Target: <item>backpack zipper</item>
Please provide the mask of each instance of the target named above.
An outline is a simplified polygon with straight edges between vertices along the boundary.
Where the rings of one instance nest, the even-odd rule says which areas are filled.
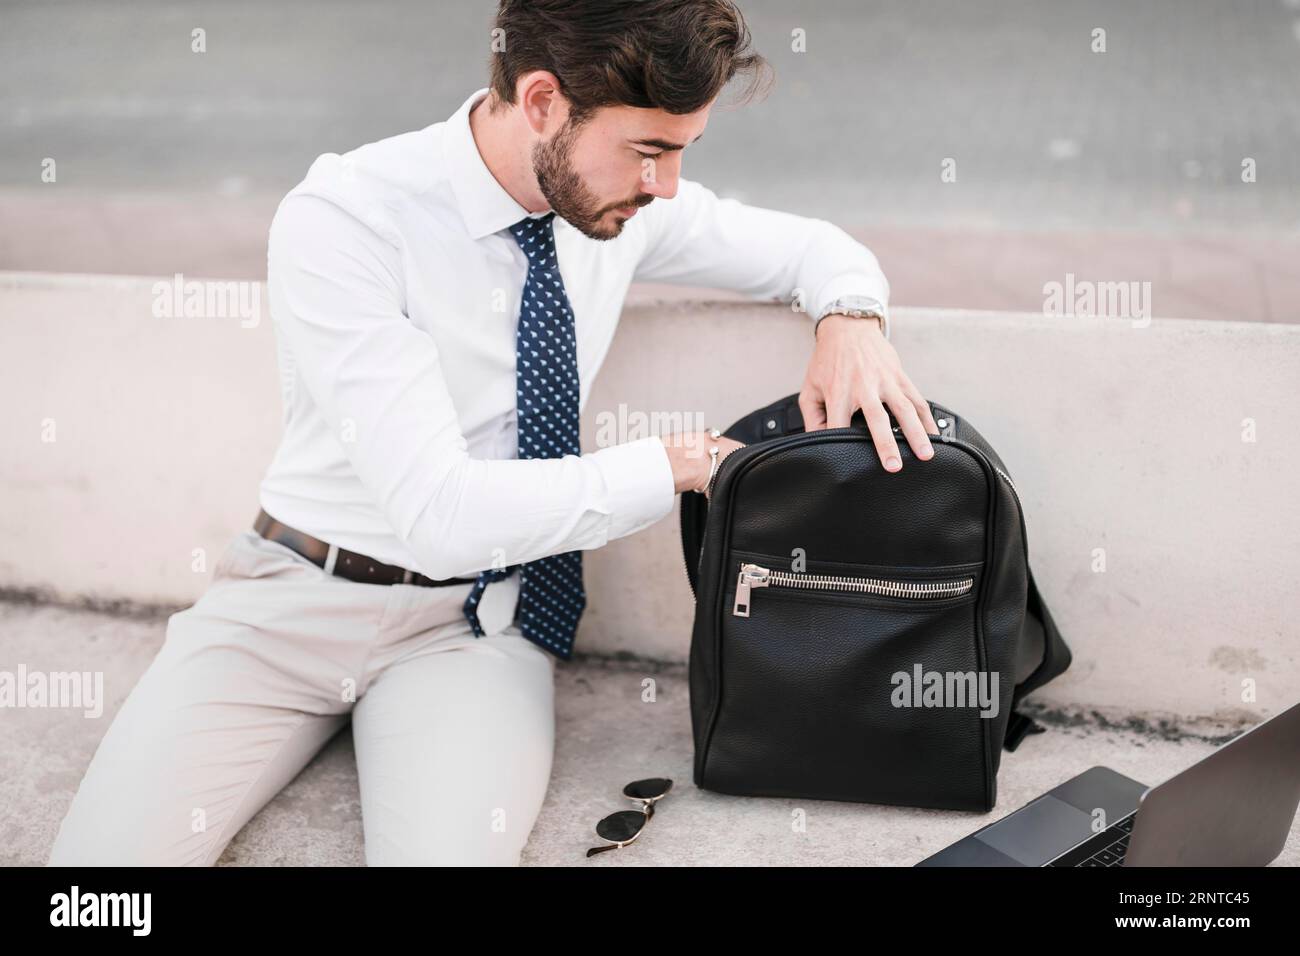
[[[751,589],[772,586],[824,590],[848,591],[902,598],[926,600],[953,597],[968,593],[973,586],[974,578],[969,577],[948,581],[915,581],[843,576],[816,575],[771,570],[752,563],[741,562],[732,616],[749,617],[752,598]]]

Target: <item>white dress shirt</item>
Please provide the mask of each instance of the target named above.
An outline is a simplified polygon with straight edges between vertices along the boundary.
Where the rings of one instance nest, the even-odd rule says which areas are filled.
[[[284,396],[284,436],[260,488],[260,503],[271,516],[324,541],[437,578],[470,577],[485,569],[599,546],[648,526],[671,512],[676,494],[666,450],[657,436],[556,459],[517,459],[515,338],[527,260],[506,228],[529,215],[489,172],[473,139],[467,114],[488,91],[480,88],[447,121],[317,160],[277,209],[268,238],[268,290]],[[621,236],[605,242],[590,239],[558,217],[554,222],[557,257],[575,319],[582,407],[611,342],[632,280],[728,288],[762,299],[788,302],[798,288],[808,317],[842,294],[861,294],[888,306],[888,285],[872,252],[829,222],[741,204],[683,178],[674,199],[656,198],[625,223]]]

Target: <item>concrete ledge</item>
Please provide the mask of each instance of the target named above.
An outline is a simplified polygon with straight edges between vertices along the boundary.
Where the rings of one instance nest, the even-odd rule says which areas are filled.
[[[1258,323],[1100,320],[915,309],[897,311],[895,343],[925,394],[965,414],[1000,450],[1022,490],[1035,572],[1077,657],[1072,671],[1041,693],[1055,706],[1167,713],[1237,722],[1265,717],[1292,703],[1300,674],[1294,621],[1299,620],[1300,502],[1291,491],[1300,460],[1290,426],[1300,370],[1300,327]],[[280,413],[270,318],[246,329],[237,319],[161,319],[152,315],[153,278],[0,276],[0,351],[22,358],[0,382],[0,491],[4,496],[0,588],[59,600],[184,605],[201,593],[218,553],[255,512],[257,483],[278,439]],[[799,388],[811,345],[808,317],[774,305],[642,299],[631,303],[584,414],[584,447],[595,448],[597,416],[630,411],[676,413],[724,425],[746,411]],[[585,652],[682,662],[688,649],[691,610],[674,517],[590,555],[590,603],[577,644]],[[1253,681],[1258,707],[1242,705],[1242,681]],[[206,565],[194,571],[194,549],[205,552]],[[58,440],[41,441],[50,421]]]

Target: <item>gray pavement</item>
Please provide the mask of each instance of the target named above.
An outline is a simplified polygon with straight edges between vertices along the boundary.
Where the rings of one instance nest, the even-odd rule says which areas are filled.
[[[774,64],[778,83],[766,101],[737,110],[715,111],[707,136],[687,152],[686,173],[744,199],[863,227],[886,224],[940,227],[1265,231],[1293,235],[1300,229],[1300,9],[1295,0],[1091,0],[1084,2],[921,0],[742,1],[758,47]],[[346,2],[30,2],[6,0],[0,11],[0,187],[28,192],[173,192],[200,197],[281,194],[298,181],[314,156],[439,121],[485,80],[492,0]],[[57,160],[58,184],[40,183],[43,158]],[[957,160],[957,182],[940,182],[940,162]],[[206,30],[207,53],[191,53],[191,30]],[[1257,182],[1241,182],[1242,159],[1256,161]],[[1095,28],[1106,30],[1106,53],[1090,50]],[[793,30],[805,30],[806,52],[791,51]]]
[[[692,746],[685,667],[581,655],[556,671],[556,749],[548,795],[521,861],[524,865],[639,866],[790,866],[910,865],[1028,801],[1085,768],[1101,763],[1153,785],[1194,762],[1243,728],[1189,721],[1172,714],[1078,712],[1053,706],[1048,687],[1027,709],[1050,728],[1002,758],[997,809],[987,815],[828,801],[737,797],[700,790],[691,783]],[[115,615],[60,607],[0,602],[0,632],[5,635],[5,666],[25,662],[30,670],[103,670],[106,701],[102,718],[86,719],[78,711],[28,709],[6,711],[0,718],[0,865],[42,865],[83,773],[112,717],[163,642],[164,618]],[[361,812],[350,729],[345,727],[285,789],[236,835],[217,865],[364,865]],[[631,847],[586,858],[595,822],[612,810],[632,808],[619,793],[626,782],[646,776],[668,776],[676,782],[645,834]],[[1300,817],[1273,866],[1300,866]],[[656,703],[642,702],[643,678],[657,680]],[[793,828],[794,810],[804,811],[806,829]]]
[[[727,197],[836,221],[876,251],[893,283],[895,304],[1020,311],[1041,310],[1044,284],[1071,274],[1096,281],[1151,281],[1154,313],[1162,317],[1300,322],[1300,0],[1165,0],[1085,2],[894,0],[888,2],[741,0],[758,48],[774,65],[777,83],[760,103],[714,110],[707,135],[686,153],[685,172]],[[266,233],[275,206],[315,157],[442,120],[486,80],[492,0],[341,2],[4,2],[0,14],[0,270],[263,277]],[[57,182],[40,181],[45,158],[56,160]],[[190,52],[194,29],[205,30],[206,53]],[[956,182],[941,182],[941,163],[955,160]],[[1106,52],[1092,52],[1096,29],[1105,30]],[[1241,181],[1244,160],[1254,163],[1256,182]],[[803,31],[804,53],[792,49],[794,31]]]

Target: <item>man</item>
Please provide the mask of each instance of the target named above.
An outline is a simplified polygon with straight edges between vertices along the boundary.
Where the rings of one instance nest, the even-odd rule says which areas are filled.
[[[489,88],[474,93],[447,122],[318,160],[277,210],[269,238],[268,285],[285,395],[285,436],[261,487],[262,513],[222,556],[210,588],[193,607],[170,618],[165,645],[118,714],[94,759],[58,836],[50,863],[212,864],[235,833],[351,718],[358,766],[367,863],[516,864],[543,801],[552,765],[554,661],[569,659],[583,607],[582,552],[651,525],[671,511],[675,493],[705,489],[712,463],[704,433],[656,436],[581,454],[577,420],[633,279],[726,287],[789,303],[800,289],[813,347],[800,403],[810,427],[842,427],[862,408],[886,469],[901,467],[887,407],[919,459],[932,457],[926,434],[939,431],[886,338],[888,285],[873,254],[832,224],[723,200],[680,175],[683,152],[705,129],[712,105],[733,76],[764,74],[741,17],[729,0],[502,0]]]

